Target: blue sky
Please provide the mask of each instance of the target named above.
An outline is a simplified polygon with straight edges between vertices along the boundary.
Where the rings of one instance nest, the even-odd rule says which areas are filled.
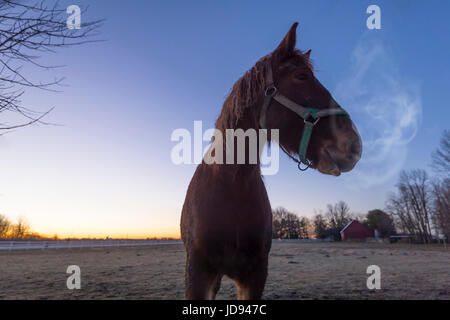
[[[364,145],[363,158],[354,170],[338,178],[322,175],[315,171],[298,172],[295,164],[282,154],[279,173],[265,178],[272,207],[283,206],[301,215],[312,216],[314,209],[324,209],[328,203],[345,200],[356,213],[382,207],[388,192],[392,190],[400,169],[428,168],[432,151],[437,147],[440,135],[449,125],[449,29],[447,18],[450,5],[447,1],[138,1],[76,1],[80,6],[89,5],[89,10],[82,20],[107,18],[101,31],[104,42],[66,49],[41,58],[41,62],[67,66],[54,71],[28,70],[33,77],[45,80],[58,76],[66,76],[62,93],[28,90],[23,102],[42,110],[56,106],[47,119],[62,126],[34,126],[16,131],[0,138],[0,212],[13,218],[26,217],[36,231],[67,236],[133,236],[178,235],[181,206],[195,165],[174,166],[170,158],[172,130],[179,128],[193,129],[193,120],[202,120],[204,128],[212,126],[233,83],[261,57],[276,47],[293,22],[299,21],[297,48],[304,50],[311,49],[318,79],[329,89],[339,103],[350,112],[363,138]],[[366,9],[371,3],[381,7],[381,30],[368,30]],[[61,6],[71,5],[74,1],[62,1]]]

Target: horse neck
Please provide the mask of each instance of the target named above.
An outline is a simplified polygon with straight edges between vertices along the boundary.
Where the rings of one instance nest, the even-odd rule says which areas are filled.
[[[216,130],[220,131],[222,135],[223,143],[222,149],[223,153],[224,164],[214,164],[215,171],[224,176],[229,177],[235,180],[242,179],[247,180],[251,178],[256,178],[260,179],[261,174],[260,165],[260,158],[263,145],[260,149],[260,142],[258,119],[259,112],[258,105],[254,105],[245,109],[241,117],[233,123],[228,123],[225,127],[220,120],[220,116],[216,124]],[[237,164],[238,151],[236,138],[233,143],[227,140],[231,137],[227,135],[227,129],[231,129],[235,132],[240,129],[250,134],[254,130],[256,137],[256,163],[249,163],[250,148],[255,148],[255,146],[250,146],[248,137],[245,140],[244,148],[245,152],[245,164]],[[230,148],[230,145],[234,145],[234,156],[232,164],[226,163],[227,147]]]

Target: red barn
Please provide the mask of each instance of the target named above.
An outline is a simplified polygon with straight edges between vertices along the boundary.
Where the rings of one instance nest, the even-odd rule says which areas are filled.
[[[369,228],[366,226],[355,220],[354,220],[350,222],[340,231],[342,241],[351,240],[364,240],[367,238],[374,237],[374,231]]]

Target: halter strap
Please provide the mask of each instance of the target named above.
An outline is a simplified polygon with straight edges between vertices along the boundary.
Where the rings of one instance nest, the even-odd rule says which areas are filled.
[[[266,112],[272,100],[273,99],[298,115],[303,119],[305,124],[303,130],[298,153],[300,161],[292,157],[283,149],[289,156],[298,162],[300,170],[305,170],[311,165],[310,161],[306,159],[306,154],[313,128],[321,118],[334,115],[344,115],[349,116],[345,110],[341,108],[320,109],[316,108],[308,108],[296,103],[283,95],[279,92],[274,83],[273,79],[271,61],[269,58],[266,63],[266,87],[264,95],[264,99],[260,115],[259,124],[262,129],[265,129],[266,117]],[[305,169],[300,169],[300,162],[307,166]],[[315,121],[312,122],[307,120],[311,118]]]

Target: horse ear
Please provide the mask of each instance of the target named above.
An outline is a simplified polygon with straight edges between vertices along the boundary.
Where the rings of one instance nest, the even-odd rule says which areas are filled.
[[[303,54],[306,59],[309,60],[310,58],[311,49],[309,50]]]
[[[296,29],[298,25],[298,22],[295,22],[279,45],[275,50],[274,53],[280,60],[282,60],[289,57],[293,55],[296,43]]]

